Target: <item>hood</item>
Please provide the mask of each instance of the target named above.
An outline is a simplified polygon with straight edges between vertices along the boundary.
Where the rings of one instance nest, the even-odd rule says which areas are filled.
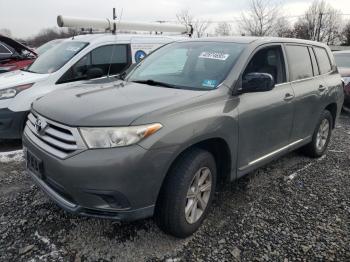
[[[34,83],[39,81],[48,77],[48,74],[39,74],[18,70],[10,72],[4,73],[0,75],[0,90],[3,89],[20,85],[25,84]]]
[[[350,68],[344,67],[339,67],[338,70],[341,76],[344,77],[350,77]]]
[[[198,91],[177,89],[133,83],[127,83],[119,81],[118,82],[102,84],[98,85],[89,83],[71,88],[53,92],[34,102],[33,109],[41,115],[50,119],[66,125],[73,126],[95,127],[102,126],[128,126],[136,119],[148,113],[200,96],[208,92],[206,91]]]

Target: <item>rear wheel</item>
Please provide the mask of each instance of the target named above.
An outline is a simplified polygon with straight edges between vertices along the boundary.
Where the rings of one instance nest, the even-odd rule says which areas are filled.
[[[320,119],[319,120],[313,135],[312,140],[310,143],[303,148],[303,152],[307,155],[311,157],[316,157],[314,158],[320,157],[323,155],[327,148],[330,140],[332,129],[333,118],[331,113],[327,110],[325,110],[322,114]]]
[[[214,158],[209,152],[204,150],[195,148],[188,151],[181,156],[176,162],[170,171],[165,181],[158,199],[155,214],[155,219],[157,224],[163,231],[172,235],[183,238],[193,234],[199,228],[206,216],[210,207],[215,190],[216,178],[216,166]]]

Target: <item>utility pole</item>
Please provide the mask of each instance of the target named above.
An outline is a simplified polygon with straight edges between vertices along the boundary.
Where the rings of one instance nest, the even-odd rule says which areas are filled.
[[[113,28],[112,33],[115,34],[116,34],[116,25],[115,21],[117,17],[116,12],[116,8],[113,8]]]
[[[319,22],[317,34],[317,40],[319,43],[320,39],[320,35],[322,24],[322,20],[323,14],[321,11],[319,14]]]

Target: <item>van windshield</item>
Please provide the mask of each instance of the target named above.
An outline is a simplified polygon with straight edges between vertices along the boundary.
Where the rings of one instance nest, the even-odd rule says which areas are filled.
[[[199,90],[211,90],[217,88],[220,83],[225,79],[230,71],[233,67],[246,44],[219,42],[214,42],[204,41],[202,42],[181,42],[170,44],[157,50],[139,64],[127,77],[127,81],[177,88]]]
[[[42,74],[52,73],[57,71],[63,66],[78,53],[89,44],[85,42],[67,41],[69,42],[63,42],[45,52],[36,59],[33,64],[30,65],[25,71]]]

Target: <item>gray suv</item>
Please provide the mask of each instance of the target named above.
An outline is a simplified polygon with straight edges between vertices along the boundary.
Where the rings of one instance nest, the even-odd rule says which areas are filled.
[[[235,180],[278,157],[298,148],[311,157],[319,157],[324,154],[344,99],[342,82],[329,47],[319,43],[294,39],[241,37],[237,38],[211,38],[176,42],[160,48],[141,62],[123,79],[94,81],[71,89],[54,92],[36,101],[29,116],[23,137],[28,173],[37,184],[60,206],[66,210],[83,215],[129,221],[154,216],[156,223],[166,232],[178,237],[186,237],[197,230],[207,215],[218,182]]]

